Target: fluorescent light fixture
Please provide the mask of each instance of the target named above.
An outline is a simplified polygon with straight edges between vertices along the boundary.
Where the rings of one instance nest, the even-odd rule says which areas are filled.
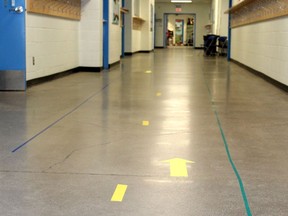
[[[192,0],[171,0],[171,3],[192,3]]]

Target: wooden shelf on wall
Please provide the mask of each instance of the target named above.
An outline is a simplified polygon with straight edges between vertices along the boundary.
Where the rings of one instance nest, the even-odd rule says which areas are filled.
[[[140,22],[145,22],[145,20],[139,17],[135,16],[134,15],[133,20],[136,20]]]
[[[231,27],[233,28],[241,26],[259,22],[276,18],[288,15],[288,7],[287,0],[270,1],[266,0],[265,1],[261,0],[245,0],[234,6],[225,12],[225,13],[229,13],[231,16]]]
[[[81,16],[81,0],[68,0],[70,1],[64,0],[27,0],[27,11],[33,13],[42,14],[70,19],[76,20],[80,20]]]
[[[133,18],[133,30],[141,30],[141,28],[143,24],[145,21],[145,20],[139,17],[135,16]]]
[[[129,13],[129,9],[122,7],[120,8],[120,12],[125,14]]]
[[[245,0],[241,2],[230,8],[229,10],[225,11],[226,14],[231,13],[233,13],[243,7],[244,7],[254,1],[256,0]]]

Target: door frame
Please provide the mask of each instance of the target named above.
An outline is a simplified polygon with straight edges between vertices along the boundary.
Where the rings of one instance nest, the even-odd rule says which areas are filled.
[[[230,61],[231,59],[231,43],[232,35],[231,20],[231,13],[229,13],[228,24],[228,43],[227,56],[227,60]],[[229,0],[229,10],[232,7],[233,3],[233,1],[231,0]]]
[[[109,24],[110,20],[109,19],[109,0],[103,0],[103,53],[103,68],[105,69],[109,69],[110,65],[109,67]]]
[[[171,15],[188,15],[193,16],[194,20],[194,28],[193,33],[194,31],[193,38],[193,48],[195,48],[196,42],[196,25],[197,17],[196,13],[164,13],[163,16],[164,23],[163,30],[163,47],[166,48],[167,48],[167,40],[166,33],[168,29],[168,16]],[[183,27],[184,29],[184,24]]]
[[[121,37],[122,35],[121,41],[122,39],[121,52],[121,57],[125,57],[125,13],[121,13],[122,23],[123,25],[120,27],[122,28],[121,33],[122,34]],[[125,7],[125,0],[122,0],[122,7]],[[121,23],[120,24],[121,26]]]

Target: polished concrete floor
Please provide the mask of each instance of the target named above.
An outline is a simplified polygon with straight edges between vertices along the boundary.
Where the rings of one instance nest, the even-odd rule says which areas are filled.
[[[240,216],[244,215],[271,216],[288,216],[288,94],[232,63],[228,63],[223,57],[203,57],[203,51],[188,49],[161,49],[149,54],[138,54],[122,59],[121,64],[100,73],[79,73],[29,88],[26,92],[0,92],[0,137],[0,216],[7,216],[188,216]]]

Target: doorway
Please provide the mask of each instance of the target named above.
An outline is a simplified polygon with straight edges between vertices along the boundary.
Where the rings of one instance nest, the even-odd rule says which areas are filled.
[[[173,13],[167,13],[165,14],[164,15],[164,26],[163,30],[164,30],[163,34],[164,36],[163,40],[164,44],[164,47],[179,46],[186,46],[193,47],[194,49],[196,42],[196,14],[184,13],[179,14]]]
[[[0,36],[0,45],[1,49],[0,56],[0,90],[26,90],[26,50],[25,15],[25,0],[18,0],[16,5],[15,1],[5,1],[0,4],[0,15],[1,13],[0,26],[1,33]]]

